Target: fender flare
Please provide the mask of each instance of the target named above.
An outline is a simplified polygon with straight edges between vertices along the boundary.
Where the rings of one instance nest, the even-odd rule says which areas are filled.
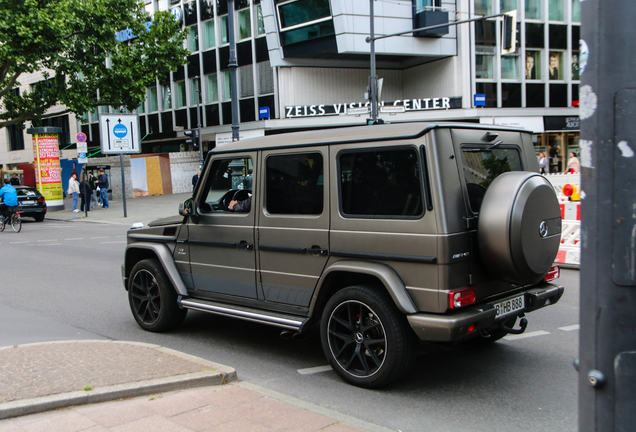
[[[181,278],[171,253],[167,245],[160,243],[138,242],[127,245],[125,253],[125,263],[128,262],[129,253],[135,249],[141,249],[150,250],[154,252],[168,276],[178,294],[184,296],[188,296],[186,287]],[[132,268],[124,268],[124,279],[127,280],[131,272]]]
[[[407,292],[406,287],[401,279],[395,271],[389,266],[379,263],[350,260],[345,260],[334,263],[325,270],[318,282],[318,287],[310,305],[310,315],[313,311],[326,278],[332,273],[337,272],[342,272],[357,273],[369,275],[376,277],[381,281],[400,311],[405,314],[416,314],[418,310]]]

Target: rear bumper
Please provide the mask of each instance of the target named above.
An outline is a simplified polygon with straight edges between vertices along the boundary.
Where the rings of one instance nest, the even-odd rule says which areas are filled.
[[[408,322],[418,337],[423,341],[440,342],[454,342],[472,336],[480,331],[488,328],[495,323],[496,310],[491,304],[482,304],[451,314],[434,314],[420,313],[407,316]],[[519,311],[519,314],[532,312],[543,307],[557,303],[564,291],[563,287],[547,283],[524,291],[526,309]],[[472,324],[472,332],[468,332]]]

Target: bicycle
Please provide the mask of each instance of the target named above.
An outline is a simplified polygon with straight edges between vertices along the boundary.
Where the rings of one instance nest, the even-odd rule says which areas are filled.
[[[0,216],[1,219],[0,224],[0,232],[4,232],[5,228],[7,222],[9,222],[13,230],[13,231],[17,233],[21,231],[22,223],[19,211],[15,211],[10,208],[8,217]]]

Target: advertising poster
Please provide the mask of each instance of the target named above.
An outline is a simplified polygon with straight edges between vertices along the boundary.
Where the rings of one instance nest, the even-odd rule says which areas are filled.
[[[62,186],[57,133],[40,133],[33,135],[33,140],[34,156],[36,167],[36,187],[44,196],[49,206],[63,206],[63,193]]]

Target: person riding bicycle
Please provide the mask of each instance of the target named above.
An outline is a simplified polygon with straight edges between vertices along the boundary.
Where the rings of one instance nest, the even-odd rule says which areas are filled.
[[[10,184],[10,179],[4,179],[4,186],[0,190],[0,199],[4,202],[0,206],[0,213],[6,220],[10,215],[10,207],[14,207],[18,205],[17,192],[14,186]]]

